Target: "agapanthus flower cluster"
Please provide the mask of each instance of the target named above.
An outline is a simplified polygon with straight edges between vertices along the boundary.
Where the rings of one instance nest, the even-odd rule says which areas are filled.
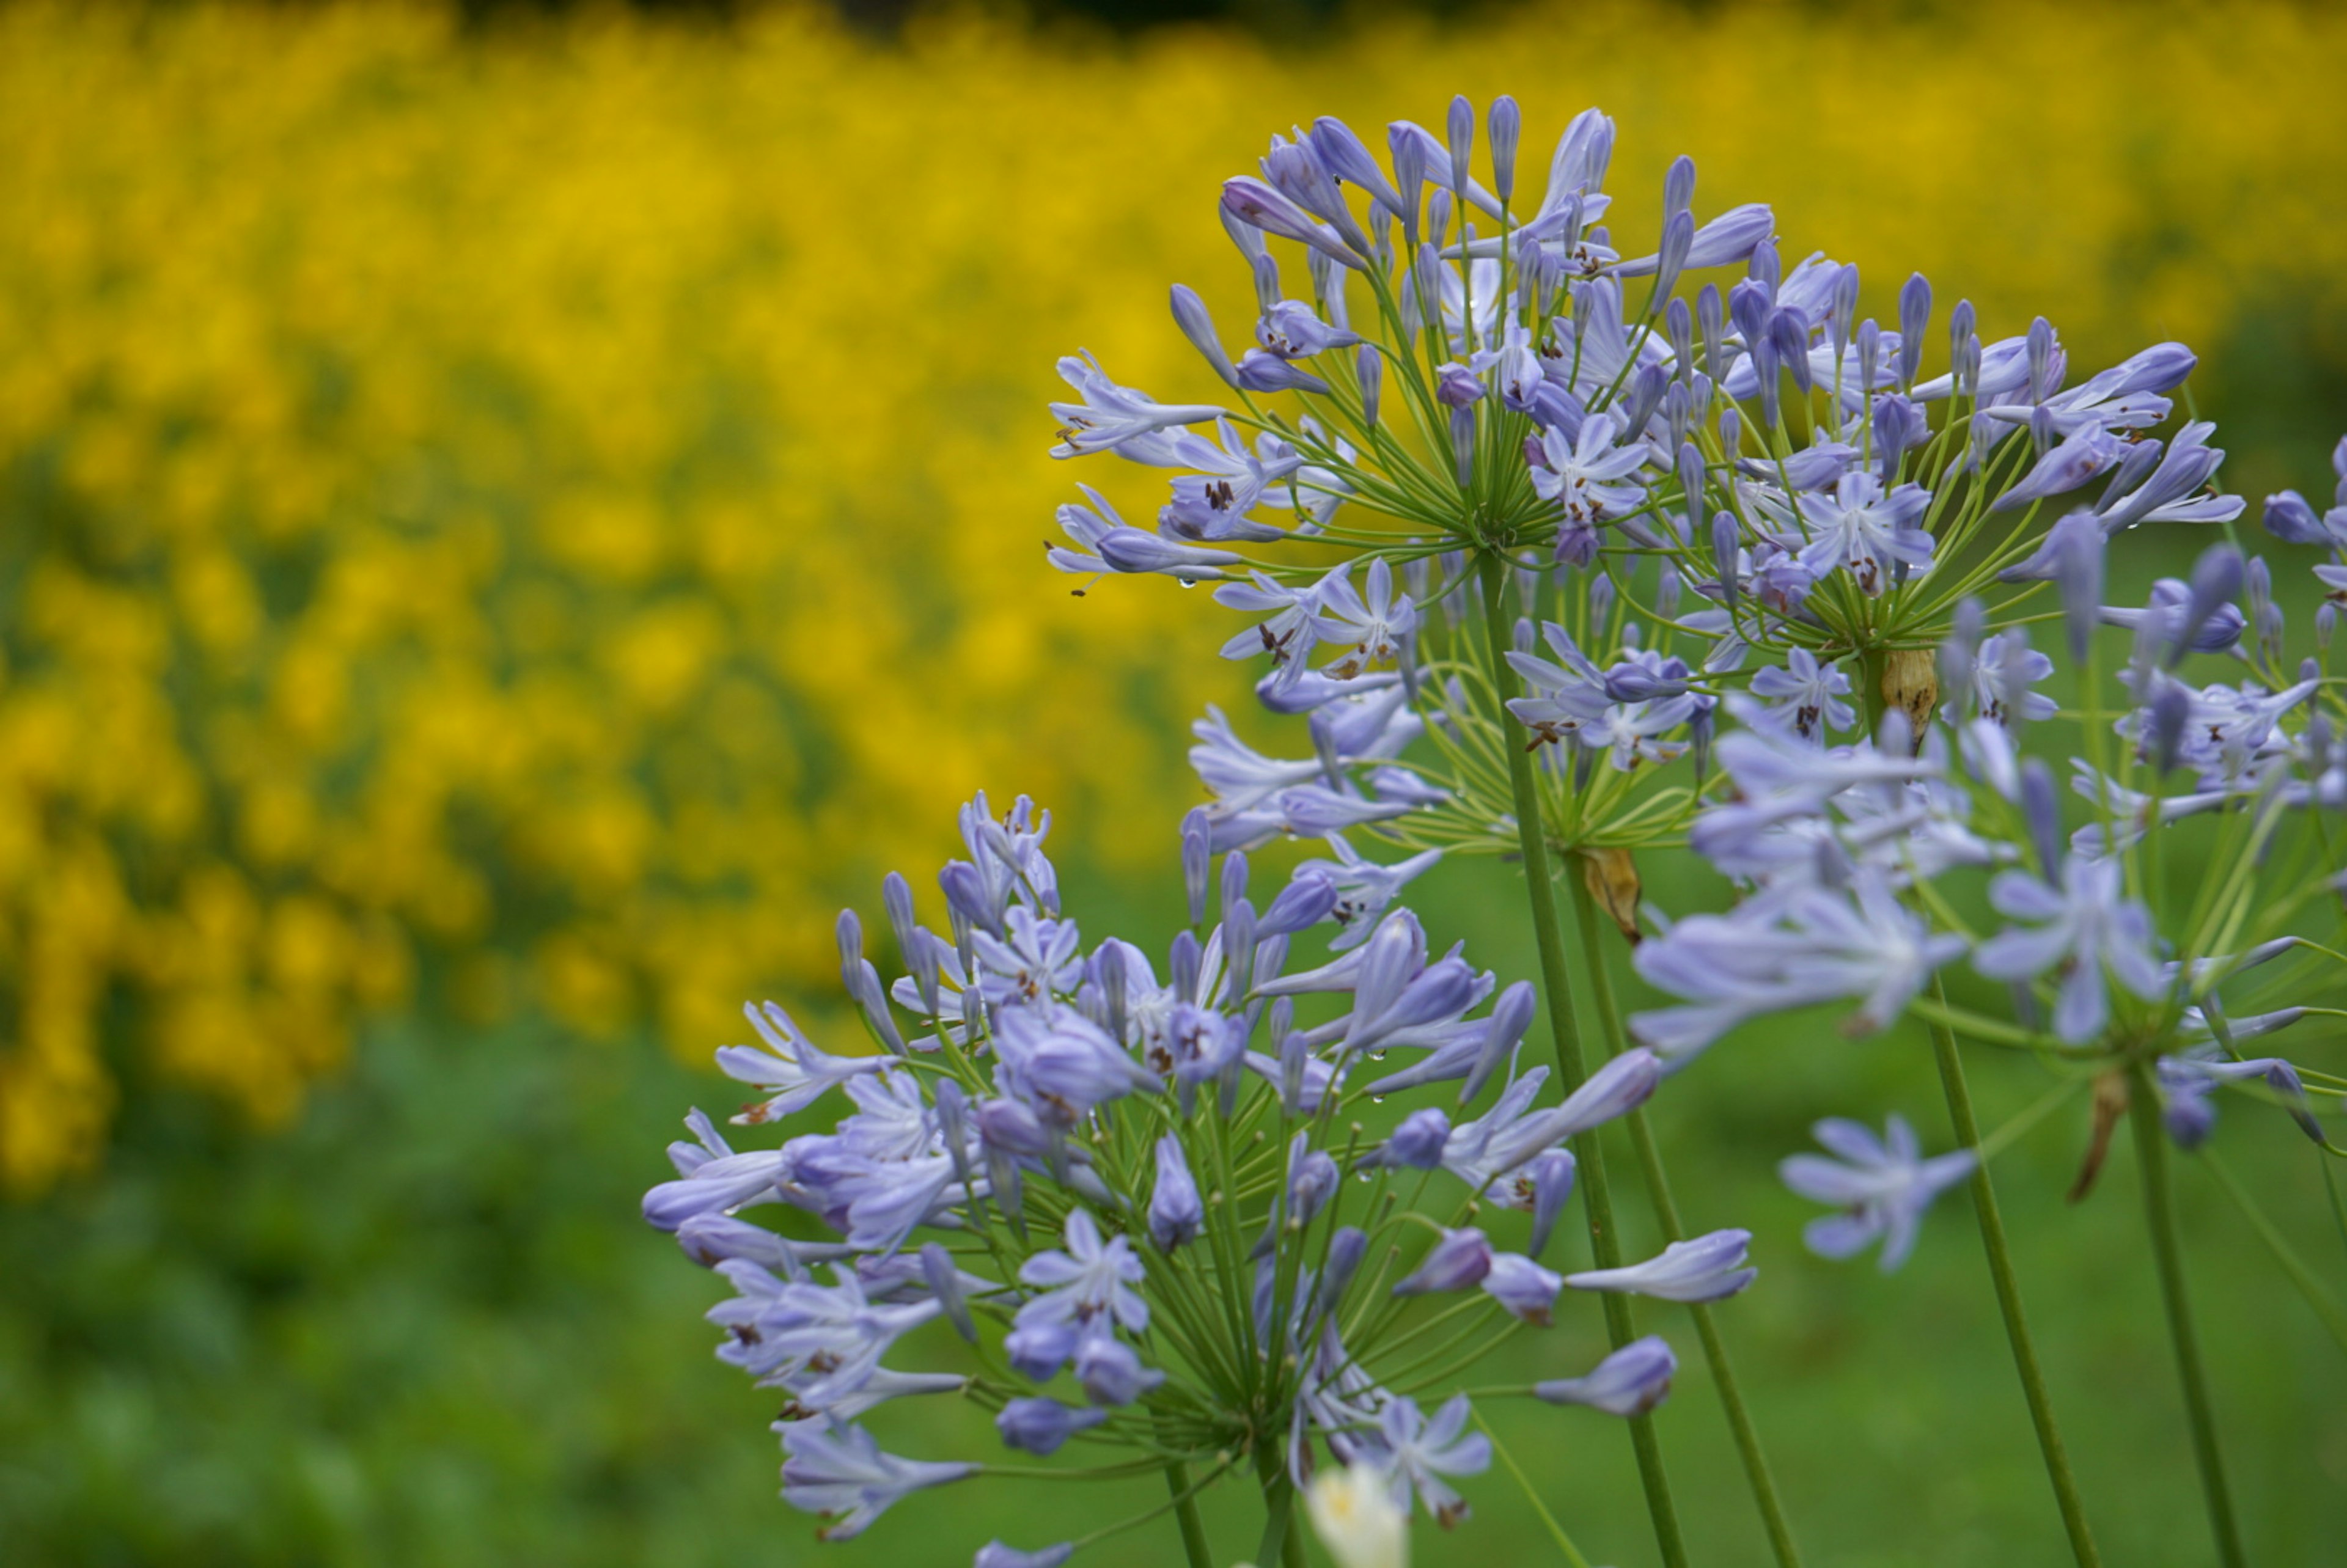
[[[1542,744],[1543,825],[1565,847],[1628,847],[1676,838],[1695,808],[1720,698],[1746,689],[1804,739],[1839,740],[1877,700],[1929,707],[1931,650],[1951,633],[1959,604],[1978,605],[1989,637],[1975,671],[1993,712],[2010,699],[2039,716],[2045,661],[2026,639],[2048,581],[2099,580],[2105,542],[2146,523],[2226,523],[2242,505],[2210,487],[2221,456],[2203,422],[2156,436],[2195,356],[2166,343],[2078,381],[2050,323],[1987,342],[1967,301],[1935,331],[1933,289],[1918,274],[1900,287],[1893,322],[1861,316],[1858,269],[1815,253],[1784,263],[1768,206],[1747,202],[1697,220],[1696,168],[1682,157],[1665,172],[1662,230],[1644,253],[1624,254],[1605,225],[1614,124],[1593,108],[1565,128],[1538,195],[1518,184],[1521,111],[1504,97],[1482,118],[1456,99],[1440,133],[1406,120],[1387,127],[1382,151],[1334,118],[1273,138],[1257,172],[1225,182],[1219,214],[1255,285],[1255,342],[1235,359],[1200,296],[1177,284],[1173,316],[1224,386],[1215,402],[1158,403],[1086,355],[1063,360],[1061,457],[1112,454],[1171,474],[1153,528],[1129,525],[1096,490],[1064,510],[1052,563],[1076,574],[1153,573],[1215,585],[1216,600],[1250,619],[1224,652],[1269,663],[1257,692],[1275,712],[1313,715],[1313,756],[1282,763],[1239,752],[1217,719],[1202,764],[1231,835],[1314,835],[1366,825],[1402,846],[1507,847],[1515,833],[1504,764],[1510,710]],[[1673,786],[1660,767],[1685,756],[1692,772]]]
[[[1087,938],[1062,907],[1045,841],[1051,820],[1024,798],[998,818],[981,795],[961,813],[966,853],[938,874],[944,922],[922,924],[909,883],[891,875],[884,900],[899,974],[885,982],[852,911],[839,922],[843,983],[870,1037],[854,1051],[825,1052],[772,1002],[746,1009],[756,1041],[718,1051],[722,1070],[756,1092],[734,1123],[783,1129],[780,1143],[737,1148],[698,1110],[643,1212],[733,1291],[709,1317],[725,1332],[718,1355],[783,1397],[784,1497],[848,1539],[907,1494],[989,1472],[983,1457],[900,1458],[869,1427],[896,1400],[951,1396],[991,1410],[1003,1447],[1031,1457],[1092,1451],[1103,1460],[1068,1476],[1174,1467],[1174,1508],[1235,1469],[1276,1493],[1305,1479],[1320,1454],[1369,1469],[1446,1525],[1468,1511],[1454,1484],[1490,1459],[1459,1374],[1518,1328],[1548,1327],[1565,1290],[1708,1301],[1750,1283],[1746,1232],[1723,1230],[1627,1267],[1586,1270],[1542,1262],[1576,1185],[1571,1140],[1643,1104],[1664,1075],[1658,1056],[1628,1050],[1567,1096],[1517,1058],[1534,994],[1431,946],[1417,917],[1347,859],[1307,861],[1258,907],[1245,856],[1204,812],[1184,822],[1181,854],[1194,923],[1157,956],[1119,938]],[[1618,1414],[1639,1414],[1664,1397],[1676,1362],[1652,1337],[1530,1392]],[[980,1550],[979,1568],[1063,1562],[1080,1541]],[[1442,1311],[1466,1329],[1437,1355],[1418,1331]]]

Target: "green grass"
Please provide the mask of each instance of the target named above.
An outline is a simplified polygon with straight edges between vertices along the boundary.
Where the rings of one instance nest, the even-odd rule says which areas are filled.
[[[687,1104],[727,1105],[730,1086],[641,1047],[596,1048],[534,1028],[469,1038],[408,1026],[382,1030],[291,1130],[258,1138],[183,1094],[140,1091],[102,1179],[0,1214],[0,1556],[15,1568],[118,1564],[552,1564],[960,1563],[991,1534],[1035,1546],[1163,1499],[1153,1483],[1060,1487],[981,1481],[915,1500],[851,1546],[824,1547],[776,1497],[771,1400],[710,1358],[715,1282],[636,1220],[636,1201]],[[1751,1225],[1762,1281],[1722,1310],[1809,1562],[1821,1565],[2017,1568],[2065,1562],[1961,1191],[1932,1215],[1918,1257],[1899,1276],[1809,1258],[1798,1238],[1809,1213],[1772,1176],[1818,1114],[1906,1112],[1936,1148],[1948,1137],[1921,1036],[1849,1042],[1821,1016],[1727,1041],[1655,1104],[1690,1224]],[[2087,1203],[2062,1202],[2084,1141],[2083,1107],[2044,1123],[1997,1165],[2032,1312],[2107,1562],[2187,1565],[2209,1561],[2125,1139]],[[2347,1548],[2347,1360],[2204,1173],[2187,1157],[2178,1173],[2197,1296],[2254,1560],[2315,1564]],[[1494,1404],[1497,1428],[1594,1562],[1652,1563],[1624,1432],[1592,1412]],[[1686,1369],[1660,1422],[1697,1563],[1759,1563],[1766,1553],[1684,1317],[1665,1307],[1645,1317],[1680,1346]],[[2319,1273],[2347,1295],[2347,1250],[2330,1218],[2314,1155],[2276,1112],[2229,1102],[2219,1144]],[[1511,977],[1531,968],[1511,901],[1492,902],[1489,865],[1443,867],[1421,901],[1430,924]],[[1477,1515],[1449,1539],[1420,1524],[1421,1561],[1556,1561],[1527,1503],[1498,1469],[1470,1487]],[[977,1410],[938,1399],[874,1419],[889,1445],[927,1457],[996,1451]],[[1495,1357],[1491,1382],[1582,1370],[1601,1350],[1597,1313],[1573,1299],[1558,1328]],[[1997,1059],[1974,1067],[1990,1126],[2039,1091],[2034,1068]],[[1252,1499],[1227,1488],[1207,1512],[1221,1560],[1250,1554],[1259,1520]],[[1163,1522],[1119,1540],[1091,1561],[1174,1564],[1179,1549]],[[1073,887],[1069,903],[1105,933],[1122,890]],[[1634,1184],[1626,1199],[1633,1254],[1654,1240]],[[1124,908],[1125,928],[1163,929],[1166,909]],[[950,1341],[912,1345],[906,1360],[951,1364]]]

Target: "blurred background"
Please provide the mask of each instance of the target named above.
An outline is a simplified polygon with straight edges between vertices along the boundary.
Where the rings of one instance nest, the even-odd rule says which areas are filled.
[[[1170,400],[1210,393],[1163,309],[1168,282],[1190,282],[1235,323],[1250,291],[1212,212],[1216,186],[1291,122],[1438,118],[1450,93],[1517,95],[1537,147],[1592,101],[1618,117],[1616,233],[1646,232],[1673,154],[1698,160],[1698,209],[1772,200],[1785,251],[1859,261],[1877,312],[1911,269],[1978,304],[1988,338],[2052,318],[2079,374],[2163,337],[2198,348],[2198,407],[2222,421],[2232,489],[2319,488],[2347,409],[2347,21],[2318,5],[1717,3],[1381,7],[1069,2],[1020,13],[903,6],[0,5],[0,1557],[12,1564],[957,1564],[992,1532],[1048,1541],[1155,1496],[978,1485],[908,1505],[854,1546],[825,1549],[776,1497],[770,1401],[709,1358],[715,1285],[635,1218],[683,1109],[739,1098],[704,1065],[750,996],[775,996],[843,1041],[831,917],[896,866],[927,887],[972,789],[1037,794],[1089,934],[1171,935],[1187,717],[1246,695],[1208,604],[1146,582],[1071,596],[1038,548],[1079,477],[1150,516],[1150,477],[1049,461],[1054,357],[1081,346]],[[1696,1223],[1753,1225],[1766,1281],[1725,1313],[1814,1563],[2026,1565],[2063,1558],[1962,1198],[1899,1276],[1809,1259],[1772,1169],[1819,1113],[1905,1111],[1938,1146],[1948,1135],[1920,1038],[1847,1043],[1824,1020],[1721,1048],[1661,1112]],[[2092,1200],[2063,1204],[2086,1130],[2057,1118],[1999,1163],[2030,1298],[2109,1560],[2180,1565],[2207,1560],[2125,1141]],[[2187,1162],[2182,1195],[2229,1441],[2259,1561],[2347,1561],[2347,1368],[2250,1233]],[[1535,1409],[1501,1429],[1594,1561],[1648,1561],[1625,1441],[1601,1417]],[[1710,1394],[1693,1368],[1663,1417],[1699,1562],[1755,1563],[1760,1542]],[[2312,1153],[2250,1107],[2229,1111],[2221,1146],[2326,1277],[2347,1284],[2347,1255]],[[1487,866],[1428,880],[1427,921],[1512,979],[1532,954]],[[1546,1557],[1531,1509],[1496,1472],[1456,1537],[1420,1533],[1425,1562]],[[982,1420],[936,1403],[883,1433],[927,1458],[992,1446]],[[1594,1314],[1520,1358],[1529,1377],[1594,1359]],[[1722,901],[1717,884],[1655,867],[1649,888],[1673,908]],[[2035,1093],[1990,1068],[1980,1089],[1992,1121]],[[1255,1509],[1233,1499],[1217,1546],[1251,1550]],[[1173,1562],[1148,1531],[1102,1558]]]

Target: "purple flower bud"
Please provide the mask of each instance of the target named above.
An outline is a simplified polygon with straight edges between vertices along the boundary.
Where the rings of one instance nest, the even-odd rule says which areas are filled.
[[[1340,120],[1324,116],[1315,121],[1309,138],[1325,166],[1335,178],[1358,186],[1395,217],[1406,216],[1409,208],[1371,157],[1358,135]]]
[[[1145,1368],[1133,1349],[1102,1328],[1085,1335],[1075,1349],[1072,1370],[1079,1384],[1096,1405],[1122,1406],[1131,1404],[1165,1380],[1163,1371]]]
[[[2099,619],[2104,584],[2105,538],[2097,519],[2090,512],[2079,511],[2065,515],[2052,527],[2048,542],[2053,547],[2055,580],[2064,612],[2072,657],[2083,664]]]
[[[1912,274],[1901,289],[1900,298],[1900,324],[1901,341],[1897,370],[1898,384],[1902,389],[1911,385],[1921,366],[1923,333],[1927,328],[1932,309],[1932,288],[1927,279],[1920,272]]]
[[[1881,362],[1881,326],[1873,318],[1870,317],[1860,323],[1856,333],[1859,388],[1870,393],[1874,385]]]
[[[2031,757],[2023,762],[2020,805],[2045,879],[2058,884],[2063,857],[2059,807],[2052,773],[2042,758]]]
[[[1301,1032],[1289,1032],[1281,1037],[1279,1061],[1281,1075],[1282,1108],[1290,1116],[1302,1113],[1309,1055],[1309,1044]]]
[[[2330,540],[2312,507],[2296,491],[2286,491],[2267,497],[2264,506],[2263,523],[2268,531],[2287,543],[2327,545]]]
[[[1743,1290],[1757,1276],[1758,1270],[1746,1265],[1751,1233],[1731,1228],[1668,1245],[1661,1255],[1644,1263],[1613,1269],[1587,1271],[1565,1276],[1565,1284],[1578,1289],[1635,1293],[1666,1300],[1688,1303],[1717,1300]]]
[[[1617,591],[1611,575],[1600,574],[1590,581],[1588,590],[1588,605],[1591,626],[1602,629],[1609,624]]]
[[[1493,101],[1489,112],[1488,125],[1494,174],[1494,190],[1503,203],[1512,198],[1514,188],[1517,157],[1522,128],[1521,112],[1515,100],[1511,96],[1501,95]]]
[[[1059,1446],[1088,1427],[1096,1427],[1108,1419],[1108,1410],[1079,1410],[1056,1399],[1012,1399],[995,1414],[995,1432],[999,1432],[1006,1446],[1033,1453],[1059,1453]]]
[[[1496,1255],[1481,1282],[1483,1290],[1517,1318],[1544,1327],[1552,1323],[1554,1300],[1563,1283],[1563,1276],[1540,1266],[1530,1257],[1515,1254]]]
[[[1960,355],[1968,341],[1976,337],[1976,313],[1969,299],[1961,299],[1951,314],[1949,330],[1952,358]]]
[[[1749,278],[1762,287],[1767,301],[1773,302],[1782,278],[1781,260],[1773,243],[1764,242],[1756,245],[1749,257],[1747,271]]]
[[[2190,690],[2178,682],[2163,680],[2149,705],[2148,741],[2152,759],[2162,774],[2173,770],[2178,761],[2183,734],[2191,716],[2192,702]]]
[[[1454,409],[1461,409],[1481,399],[1487,391],[1480,377],[1464,364],[1450,362],[1439,366],[1436,373],[1436,395],[1439,401]]]
[[[1705,370],[1715,384],[1723,380],[1727,373],[1724,343],[1726,319],[1721,294],[1716,284],[1706,282],[1698,292],[1696,299],[1696,318],[1705,349]]]
[[[1835,359],[1839,363],[1850,341],[1858,302],[1860,287],[1860,271],[1855,263],[1845,263],[1835,275],[1827,323]]]
[[[1286,194],[1263,179],[1243,176],[1225,180],[1222,199],[1223,208],[1239,220],[1263,231],[1305,243],[1347,266],[1359,270],[1364,263],[1330,228],[1316,220]]]
[[[1649,1335],[1609,1354],[1588,1376],[1537,1383],[1532,1389],[1536,1397],[1550,1403],[1583,1405],[1624,1419],[1645,1414],[1666,1398],[1676,1366],[1675,1355],[1662,1337]]]
[[[1259,393],[1298,391],[1327,396],[1331,389],[1323,378],[1261,348],[1251,348],[1242,357],[1237,367],[1237,384],[1244,390]]]
[[[2207,548],[2196,563],[2190,580],[2190,597],[2179,619],[2173,625],[2168,661],[2171,668],[2181,660],[2182,653],[2209,618],[2240,595],[2244,581],[2244,564],[2239,551],[2229,544],[2219,544]]]
[[[1204,808],[1197,807],[1185,814],[1181,825],[1181,859],[1187,891],[1191,923],[1194,927],[1203,922],[1205,910],[1210,865],[1211,827]]]
[[[1577,1164],[1571,1151],[1554,1147],[1534,1157],[1529,1166],[1532,1193],[1532,1222],[1528,1251],[1535,1257],[1542,1253],[1573,1190]]]
[[[1500,994],[1486,1022],[1474,1063],[1463,1084],[1459,1102],[1462,1105],[1470,1102],[1501,1064],[1511,1057],[1530,1023],[1535,1008],[1535,994],[1530,982],[1516,981]]]
[[[1744,341],[1746,351],[1750,353],[1768,336],[1770,311],[1770,289],[1755,280],[1747,279],[1734,285],[1728,292],[1727,314]]]
[[[1475,420],[1471,408],[1454,405],[1450,415],[1450,429],[1458,481],[1463,489],[1472,484]]]
[[[1690,211],[1696,186],[1696,168],[1690,157],[1682,154],[1673,161],[1666,171],[1664,190],[1663,211],[1665,218]]]
[[[1772,313],[1768,321],[1768,339],[1784,370],[1790,373],[1798,388],[1805,394],[1812,390],[1809,326],[1798,312],[1780,309]]]
[[[863,961],[863,940],[860,918],[855,910],[849,908],[841,910],[835,924],[835,935],[841,959],[842,985],[853,994],[857,984],[857,969]]]
[[[1355,365],[1364,407],[1364,424],[1374,428],[1378,420],[1382,367],[1382,358],[1373,345],[1364,344],[1356,352]]]
[[[979,1549],[973,1560],[972,1568],[1062,1568],[1073,1554],[1073,1542],[1062,1542],[1032,1551],[1023,1551],[1007,1546],[998,1539]]]
[[[1556,1112],[1556,1138],[1572,1137],[1612,1121],[1641,1106],[1652,1095],[1665,1072],[1661,1060],[1645,1047],[1634,1047],[1605,1062],[1563,1102]]]
[[[1398,215],[1402,221],[1406,241],[1414,248],[1418,244],[1420,198],[1425,177],[1423,143],[1419,139],[1416,128],[1405,122],[1397,122],[1389,127],[1389,142],[1399,205]]]
[[[1348,1225],[1339,1228],[1330,1239],[1327,1260],[1316,1285],[1310,1316],[1316,1319],[1325,1317],[1337,1309],[1367,1251],[1367,1236],[1359,1228]]]
[[[923,1244],[918,1255],[924,1280],[944,1310],[944,1315],[966,1341],[977,1343],[977,1333],[951,1257],[941,1245],[933,1241]]]
[[[1709,533],[1711,558],[1721,588],[1723,600],[1732,613],[1737,607],[1741,588],[1738,569],[1739,526],[1737,518],[1733,512],[1720,511],[1712,518]]]
[[[2026,350],[2029,370],[2029,394],[2032,403],[2042,403],[2055,389],[2047,384],[2054,364],[2055,343],[2054,329],[2044,316],[2034,318],[2026,337]]]
[[[1471,103],[1463,96],[1456,96],[1450,106],[1447,123],[1447,143],[1450,158],[1449,181],[1451,191],[1463,195],[1469,181],[1475,118]]]
[[[1328,918],[1334,911],[1339,896],[1332,877],[1315,868],[1297,873],[1256,921],[1255,931],[1258,940],[1298,933]]]
[[[1219,339],[1210,314],[1200,295],[1185,285],[1176,283],[1171,290],[1172,313],[1182,333],[1227,385],[1238,386],[1237,372]]]
[[[1491,1269],[1493,1255],[1490,1242],[1480,1229],[1470,1227],[1447,1231],[1425,1255],[1419,1268],[1394,1286],[1391,1294],[1406,1296],[1467,1289],[1480,1283]]]
[[[1451,1128],[1449,1117],[1440,1109],[1429,1107],[1412,1112],[1399,1124],[1389,1138],[1361,1163],[1368,1165],[1430,1170],[1439,1165]]]
[[[1204,1218],[1203,1203],[1178,1136],[1169,1133],[1160,1139],[1155,1147],[1157,1178],[1147,1213],[1147,1225],[1151,1237],[1162,1251],[1172,1252],[1199,1234]]]
[[[1691,213],[1682,210],[1668,217],[1665,221],[1658,248],[1655,274],[1655,288],[1659,296],[1669,296],[1686,263],[1694,247],[1696,224]]]

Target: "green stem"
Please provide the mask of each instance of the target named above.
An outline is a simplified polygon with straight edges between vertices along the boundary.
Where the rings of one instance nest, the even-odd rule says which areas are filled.
[[[1563,1088],[1569,1093],[1584,1081],[1586,1073],[1574,1013],[1537,784],[1531,755],[1521,738],[1526,732],[1503,723],[1514,806],[1546,1007]],[[1642,1483],[1658,1546],[1666,1568],[1685,1568],[1686,1552],[1651,1414],[1633,1418],[1629,1422]],[[1620,1266],[1620,1250],[1598,1132],[1591,1130],[1573,1140],[1594,1256],[1599,1269]],[[1486,553],[1481,562],[1493,682],[1501,692],[1521,689],[1503,661],[1512,630],[1504,608],[1505,562],[1495,553]],[[1611,1344],[1618,1349],[1636,1337],[1629,1303],[1620,1293],[1604,1292],[1602,1299]]]
[[[1214,1568],[1185,1463],[1176,1460],[1166,1464],[1165,1471],[1169,1488],[1174,1499],[1174,1506],[1189,1568]]]
[[[1276,1442],[1265,1442],[1256,1448],[1256,1466],[1266,1505],[1266,1524],[1255,1557],[1265,1566],[1282,1563],[1288,1568],[1306,1568],[1302,1542],[1294,1519],[1295,1489],[1281,1460]]]
[[[2219,1560],[2224,1568],[2243,1568],[2246,1562],[2224,1472],[2207,1381],[2191,1316],[2167,1175],[2165,1138],[2150,1066],[2145,1063],[2135,1070],[2130,1111],[2145,1194],[2146,1209],[2196,1459]]]
[[[1709,1303],[1694,1303],[1689,1307],[1757,1507],[1761,1514],[1774,1557],[1781,1568],[1798,1568],[1800,1560],[1769,1468]],[[1606,1035],[1609,1054],[1619,1055],[1625,1043],[1594,901],[1583,882],[1567,873],[1593,990],[1592,999]],[[1672,1192],[1658,1144],[1642,1110],[1635,1110],[1625,1119],[1666,1242],[1680,1241],[1686,1234]]]
[[[2100,1561],[2069,1464],[2029,1329],[1994,1190],[1985,1161],[1976,1161],[1970,1181],[1975,1214],[2010,1347],[2048,1476],[2078,1568],[2097,1568]],[[1977,1153],[1982,1141],[1955,1037],[1943,1024],[1934,1024],[1931,1030],[1943,1090],[1958,1144]],[[1944,1008],[1944,994],[1935,979],[1933,995]]]

